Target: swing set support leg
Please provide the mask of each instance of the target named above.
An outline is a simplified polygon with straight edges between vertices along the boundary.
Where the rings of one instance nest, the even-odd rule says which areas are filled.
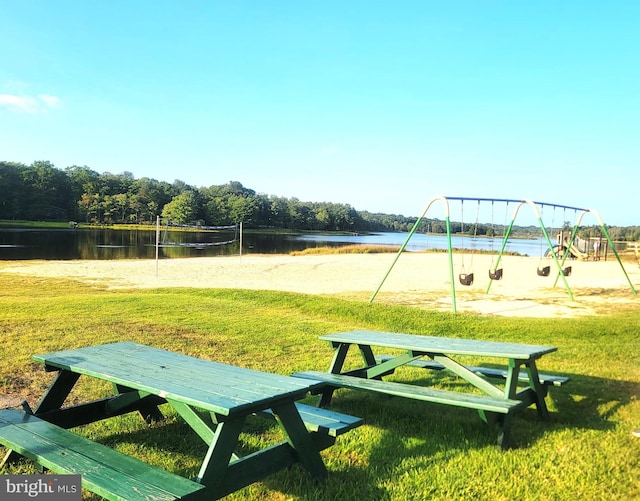
[[[609,247],[613,252],[621,268],[632,291],[634,295],[638,294],[625,269],[618,253],[613,242],[610,237],[608,231],[603,223],[601,226],[609,245]]]
[[[447,214],[446,221],[448,253],[450,273],[451,292],[453,309],[453,313],[457,313],[456,295],[455,288],[454,272],[453,259],[453,254],[451,236],[451,230],[450,219]]]
[[[616,249],[614,244],[599,213],[594,210],[590,209],[584,212],[589,212],[593,213],[597,220],[607,240],[609,247],[614,254],[618,263],[624,274],[628,284],[633,294],[637,296],[638,293],[629,277],[627,272]],[[579,219],[575,226],[579,225],[580,220]],[[581,218],[583,214],[579,217]]]
[[[599,214],[599,213],[594,210],[591,209],[587,210],[583,210],[580,214],[575,223],[569,243],[569,247],[572,246],[577,234],[577,231],[581,223],[583,216],[588,212],[593,213],[597,220],[610,248],[614,254],[618,263],[624,274],[630,288],[634,295],[638,294],[628,275],[628,274],[612,241],[604,223]],[[566,260],[569,254],[565,252],[561,265],[561,271],[563,268]],[[562,276],[564,277],[564,273],[560,272],[556,278],[554,285],[555,286],[559,277]]]
[[[376,289],[370,298],[369,303],[373,302],[400,256],[404,251],[409,241],[417,229],[420,223],[425,216],[431,205],[437,200],[442,200],[445,205],[445,217],[447,236],[450,274],[452,302],[453,306],[453,313],[457,313],[456,296],[455,290],[454,273],[452,252],[451,231],[451,227],[448,200],[443,196],[438,196],[433,198],[428,202],[423,211],[416,221],[409,233],[404,243],[402,244],[389,268]]]
[[[570,299],[574,301],[574,297],[563,271],[562,265],[561,265],[548,234],[541,217],[538,217],[538,221],[542,230],[544,237],[546,240],[550,252],[556,265],[558,272],[558,274],[562,279]]]

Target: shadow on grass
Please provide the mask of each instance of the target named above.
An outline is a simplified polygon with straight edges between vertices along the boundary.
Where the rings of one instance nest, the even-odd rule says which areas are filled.
[[[133,445],[133,449],[141,451],[140,455],[135,454],[141,459],[186,478],[195,478],[208,448],[185,422],[170,417],[166,420],[157,422],[149,427],[142,422],[134,424],[134,430],[129,432],[117,431],[99,436],[99,441],[111,447],[121,449]],[[327,465],[329,476],[325,482],[316,482],[301,465],[297,463],[292,466],[264,478],[257,484],[253,484],[237,492],[239,498],[264,497],[265,493],[273,491],[284,493],[288,497],[303,499],[343,499],[345,490],[349,491],[356,486],[363,499],[384,499],[384,495],[377,486],[371,483],[370,473],[362,466]],[[272,420],[253,416],[248,419],[240,439],[238,454],[244,456],[285,439],[277,424]],[[336,448],[343,437],[338,437]],[[254,494],[256,490],[263,494]]]
[[[472,410],[350,390],[337,390],[332,401],[332,410],[364,418],[366,425],[339,437],[335,446],[323,454],[329,471],[327,482],[318,485],[299,464],[274,474],[239,492],[237,496],[251,495],[262,496],[268,491],[307,500],[344,498],[345,493],[359,492],[361,499],[387,499],[389,495],[382,486],[396,477],[398,468],[406,463],[425,466],[445,458],[475,450],[492,449],[499,450],[496,442],[497,430],[481,421],[476,411]],[[550,433],[565,430],[593,430],[606,431],[615,428],[614,416],[620,408],[630,403],[634,395],[640,393],[640,383],[564,373],[571,380],[561,387],[550,387],[547,400],[551,415],[548,421],[541,420],[533,406],[517,413],[512,420],[511,445],[518,450],[532,447]],[[119,443],[135,444],[135,448],[145,451],[154,450],[145,460],[154,460],[175,473],[190,478],[195,477],[207,447],[180,418],[145,428],[145,424],[130,433],[114,433],[102,437],[102,442],[114,446]],[[267,442],[283,439],[273,421],[255,418],[248,421],[242,454],[250,453]],[[465,383],[442,377],[441,384],[450,390]],[[417,384],[433,384],[433,378],[425,377],[413,382]],[[352,464],[348,460],[350,456],[359,456]]]
[[[552,387],[547,398],[549,407],[554,407],[557,411],[551,415],[557,418],[557,423],[567,428],[578,429],[586,429],[606,431],[614,428],[615,424],[611,419],[619,409],[630,403],[640,392],[640,383],[636,382],[616,380],[577,374],[562,374],[570,377],[570,381],[560,388]]]
[[[337,390],[330,408],[363,417],[367,424],[384,428],[401,437],[418,436],[433,446],[446,445],[456,447],[482,447],[495,444],[494,428],[483,423],[475,410],[455,407],[388,396],[352,391],[341,392]],[[616,424],[612,419],[619,409],[629,404],[640,392],[640,383],[575,374],[561,373],[570,380],[560,387],[549,386],[546,401],[549,412],[549,420],[541,419],[534,405],[515,413],[511,429],[512,438],[511,443],[513,448],[528,446],[549,431],[561,429],[608,431],[615,428]],[[437,374],[413,380],[411,384],[431,386],[454,391],[463,391],[470,386],[464,381],[451,375]]]

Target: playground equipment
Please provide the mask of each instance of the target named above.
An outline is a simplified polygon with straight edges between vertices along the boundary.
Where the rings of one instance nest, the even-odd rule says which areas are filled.
[[[484,293],[488,294],[493,281],[502,278],[502,271],[499,266],[511,232],[520,208],[525,205],[533,210],[547,246],[547,255],[551,260],[557,272],[555,278],[554,287],[561,278],[569,297],[572,301],[574,297],[566,277],[571,274],[571,267],[564,268],[565,263],[571,252],[564,252],[559,257],[558,246],[553,244],[545,227],[539,207],[550,207],[579,212],[570,237],[566,242],[566,248],[571,250],[576,239],[577,231],[585,214],[589,213],[595,216],[606,239],[609,248],[614,254],[634,295],[638,295],[626,271],[604,224],[599,214],[595,210],[527,200],[480,198],[437,196],[429,200],[421,214],[416,221],[387,271],[369,301],[373,302],[400,256],[404,252],[409,241],[430,208],[435,202],[440,201],[444,203],[445,211],[445,224],[447,236],[447,243],[453,313],[457,312],[453,257],[453,250],[451,240],[451,225],[449,205],[449,201],[460,201],[462,205],[466,201],[476,201],[478,205],[482,202],[500,202],[516,204],[512,218],[503,236],[501,248],[494,264],[493,260],[489,271],[490,281]],[[459,278],[462,285],[471,285],[473,281],[473,273],[467,274],[463,264],[463,268]],[[538,268],[538,276],[550,276],[552,264]],[[474,236],[478,225],[476,221]]]
[[[496,263],[495,265],[492,251],[492,256],[491,263],[488,274],[491,280],[501,280],[503,277],[503,268],[498,268]],[[494,213],[494,206],[495,202],[491,201],[492,211],[491,209],[492,218],[491,222],[493,233],[495,236]],[[503,225],[502,234],[504,239],[506,224],[506,220],[509,204],[507,201],[505,209],[505,222]],[[493,237],[491,243],[491,250],[493,251]]]
[[[559,231],[557,238],[557,243],[555,250],[561,255],[568,253],[570,258],[582,260],[600,260],[604,255],[605,261],[609,250],[607,241],[601,237],[599,238],[590,238],[585,240],[576,238],[571,242],[571,232]]]
[[[474,276],[473,272],[469,273],[466,272],[464,258],[465,253],[464,242],[464,200],[461,203],[461,216],[462,254],[462,258],[461,271],[458,278],[461,285],[468,286],[472,285],[474,280]],[[476,222],[474,228],[473,239],[474,243],[477,235],[478,219],[478,215],[476,217]],[[470,265],[472,271],[473,269],[473,250],[472,248],[471,261]],[[478,209],[479,207],[479,201],[478,203]],[[479,208],[477,213],[479,214]]]

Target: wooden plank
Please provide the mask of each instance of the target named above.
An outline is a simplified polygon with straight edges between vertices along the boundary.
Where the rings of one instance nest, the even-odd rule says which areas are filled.
[[[459,377],[470,383],[477,388],[491,396],[496,398],[513,397],[513,393],[508,393],[492,384],[484,378],[470,371],[464,366],[444,355],[434,354],[433,357],[434,361],[440,363]]]
[[[387,332],[365,331],[360,330],[322,336],[319,338],[333,344],[338,343],[378,346],[427,353],[438,353],[454,355],[464,355],[483,356],[526,360],[538,357],[558,350],[553,346],[534,345],[478,340],[417,335]]]
[[[178,401],[223,415],[231,415],[235,413],[244,413],[257,407],[267,408],[284,397],[297,399],[305,395],[313,387],[307,382],[286,376],[226,365],[128,342],[89,347],[33,356],[34,360],[44,363],[49,368],[62,369],[108,381],[134,389]],[[131,364],[130,359],[135,359],[137,364]]]
[[[299,462],[296,452],[286,440],[267,448],[240,458],[231,462],[224,476],[223,484],[217,494],[221,496],[227,495],[238,489],[263,479],[269,475],[277,472]],[[326,435],[311,434],[311,436],[318,450],[324,450],[334,442],[328,444]]]
[[[296,403],[296,407],[308,431],[319,433],[324,433],[332,437],[336,437],[346,432],[359,426],[363,423],[363,419],[329,410],[302,404]],[[260,413],[266,416],[275,418],[272,411],[269,409]]]
[[[165,400],[155,396],[150,396],[129,406],[118,406],[113,412],[109,407],[109,402],[118,397],[109,397],[102,399],[79,404],[61,409],[53,409],[46,412],[39,412],[37,416],[44,420],[52,423],[64,428],[71,428],[91,423],[106,418],[128,413],[139,409],[146,403],[155,406],[165,403]]]
[[[298,462],[298,458],[296,452],[288,442],[284,441],[248,455],[237,459],[231,462],[228,467],[216,494],[219,496],[225,496],[239,489],[261,480],[270,475],[285,469]]]
[[[462,393],[394,382],[367,379],[355,377],[314,371],[308,371],[294,374],[295,377],[314,379],[338,387],[356,389],[386,394],[401,397],[474,409],[505,414],[523,405],[521,401],[497,398],[489,396]]]
[[[484,375],[488,377],[506,379],[507,377],[507,371],[502,369],[484,367],[470,366],[466,368],[475,373]],[[560,386],[568,382],[570,377],[553,375],[539,373],[538,376],[541,384],[547,385]],[[429,360],[423,360],[419,359],[406,363],[405,365],[434,370],[442,370],[446,368],[440,363]],[[388,355],[378,355],[375,360],[381,363],[394,359],[395,357]],[[519,371],[518,380],[524,383],[529,382],[528,374],[524,371]]]
[[[81,474],[83,487],[109,500],[152,499],[156,500],[193,499],[200,499],[199,494],[204,493],[204,486],[131,457],[16,409],[2,409],[0,413],[0,442],[6,447],[15,451],[49,470],[62,474]]]

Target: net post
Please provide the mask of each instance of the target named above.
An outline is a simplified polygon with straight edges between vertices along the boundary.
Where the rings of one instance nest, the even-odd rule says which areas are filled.
[[[156,216],[156,235],[155,256],[156,265],[155,269],[156,277],[158,277],[158,273],[159,253],[159,247],[160,225],[160,215]]]

